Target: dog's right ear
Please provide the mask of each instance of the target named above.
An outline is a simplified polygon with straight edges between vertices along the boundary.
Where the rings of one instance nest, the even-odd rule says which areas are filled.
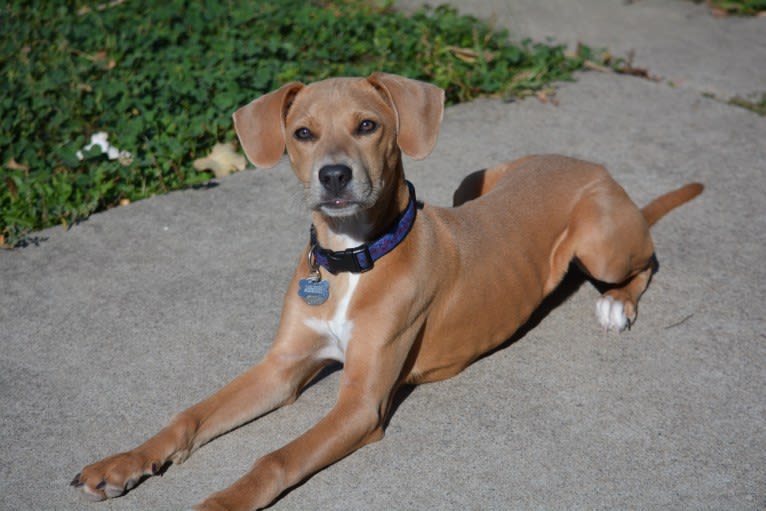
[[[298,82],[290,82],[275,91],[264,95],[237,110],[233,115],[234,126],[241,145],[248,159],[257,167],[271,167],[277,164],[281,158],[286,145],[284,130],[284,122],[287,111],[295,95],[304,85]]]

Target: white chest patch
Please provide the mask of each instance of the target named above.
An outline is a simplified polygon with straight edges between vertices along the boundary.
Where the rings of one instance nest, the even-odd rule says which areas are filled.
[[[351,339],[353,327],[353,321],[349,319],[348,314],[349,306],[360,276],[359,274],[349,274],[346,291],[339,301],[332,317],[328,320],[322,320],[314,318],[304,319],[305,324],[324,338],[327,343],[317,353],[317,358],[335,360],[344,363],[346,350]]]

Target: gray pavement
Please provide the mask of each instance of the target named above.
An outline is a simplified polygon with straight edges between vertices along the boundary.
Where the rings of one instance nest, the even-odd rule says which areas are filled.
[[[384,440],[364,448],[287,493],[272,509],[375,510],[404,509],[766,509],[766,264],[766,118],[705,96],[703,91],[726,97],[766,92],[766,19],[712,19],[705,7],[682,1],[456,1],[463,11],[492,18],[519,37],[528,35],[636,51],[636,63],[665,78],[660,82],[589,72],[559,86],[559,107],[530,100],[515,103],[481,100],[448,109],[437,147],[429,159],[406,164],[420,198],[444,206],[466,172],[530,153],[557,152],[603,162],[639,204],[682,183],[697,179],[708,187],[702,196],[665,217],[653,230],[661,267],[643,299],[637,325],[622,335],[603,335],[594,319],[595,290],[586,282],[518,341],[444,382],[418,387],[397,407]],[[334,404],[338,372],[309,388],[298,402],[218,439],[124,497],[101,504],[85,504],[67,484],[82,465],[145,440],[179,410],[199,400],[248,367],[266,351],[278,320],[283,293],[309,225],[293,176],[284,160],[276,169],[247,171],[219,180],[217,187],[173,193],[99,214],[66,232],[58,227],[41,232],[39,245],[0,254],[0,510],[172,510],[185,508],[236,479],[259,456],[289,441],[318,420]]]

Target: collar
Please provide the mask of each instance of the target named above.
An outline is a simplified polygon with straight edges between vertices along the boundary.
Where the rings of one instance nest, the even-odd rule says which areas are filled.
[[[414,187],[409,181],[405,181],[411,194],[406,208],[389,229],[381,237],[369,244],[364,244],[341,251],[333,251],[322,248],[318,243],[315,226],[311,226],[310,236],[311,242],[311,252],[317,264],[321,266],[331,273],[336,274],[342,272],[360,273],[372,270],[374,262],[393,250],[408,234],[414,224],[417,209]]]

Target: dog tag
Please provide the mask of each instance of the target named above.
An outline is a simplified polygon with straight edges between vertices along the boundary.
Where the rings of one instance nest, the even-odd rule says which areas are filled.
[[[329,298],[329,282],[321,279],[316,275],[312,275],[307,278],[301,279],[299,282],[299,287],[298,294],[306,304],[314,306],[323,304]]]

